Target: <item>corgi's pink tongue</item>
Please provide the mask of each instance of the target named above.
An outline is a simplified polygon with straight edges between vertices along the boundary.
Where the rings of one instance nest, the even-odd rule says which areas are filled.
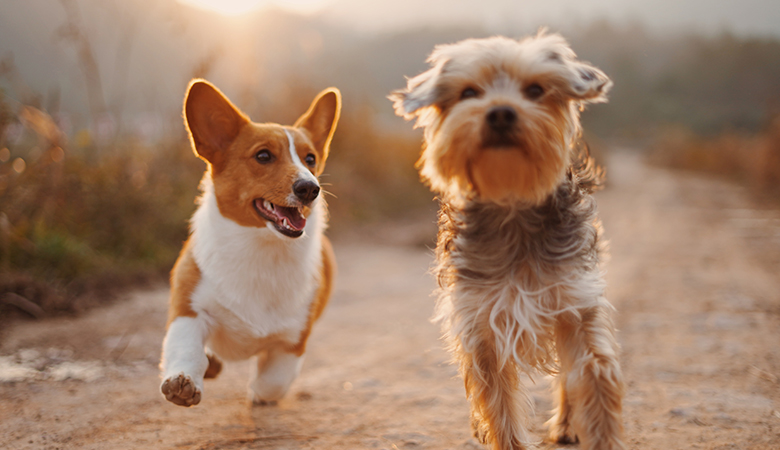
[[[279,206],[277,205],[275,209],[276,215],[283,219],[286,219],[286,224],[282,221],[283,225],[286,225],[290,228],[296,231],[302,230],[305,226],[306,220],[301,213],[299,209]]]
[[[306,221],[299,208],[286,207],[275,205],[258,198],[255,202],[255,206],[259,211],[263,211],[267,219],[273,219],[276,226],[287,230],[296,231],[301,231],[305,227]]]

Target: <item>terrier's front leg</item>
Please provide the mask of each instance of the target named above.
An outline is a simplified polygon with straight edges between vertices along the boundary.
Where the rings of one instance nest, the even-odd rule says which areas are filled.
[[[560,444],[574,444],[578,442],[577,436],[574,432],[571,425],[571,406],[569,402],[566,386],[567,382],[567,374],[571,369],[569,364],[567,365],[565,360],[561,357],[561,370],[557,378],[554,383],[556,393],[557,393],[555,402],[556,406],[553,417],[545,424],[550,428],[549,437],[552,442]]]
[[[168,401],[178,405],[188,407],[199,403],[202,395],[204,375],[209,364],[204,348],[204,344],[207,334],[207,328],[205,323],[201,318],[181,316],[176,318],[169,326],[163,345],[163,353],[161,365],[163,381],[161,385],[161,391]]]
[[[561,394],[556,416],[549,422],[551,429],[550,438],[559,442],[571,441],[576,433],[583,450],[622,450],[626,448],[623,441],[622,400],[625,389],[618,360],[618,347],[608,305],[602,305],[583,311],[579,322],[561,321],[556,330],[556,341],[561,363],[562,377],[560,384]]]
[[[273,349],[268,351],[265,358],[259,356],[253,378],[249,386],[249,398],[253,403],[262,405],[276,402],[284,396],[300,372],[304,359],[303,355],[299,355],[279,349]]]
[[[495,346],[495,337],[482,329],[482,334],[475,339],[476,344],[467,351],[461,343],[456,349],[456,355],[460,362],[460,370],[463,377],[467,395],[471,408],[471,424],[475,437],[492,450],[525,450],[528,439],[525,424],[531,406],[526,392],[520,384],[517,367],[511,363],[500,365]],[[462,340],[470,341],[472,337],[461,337]]]

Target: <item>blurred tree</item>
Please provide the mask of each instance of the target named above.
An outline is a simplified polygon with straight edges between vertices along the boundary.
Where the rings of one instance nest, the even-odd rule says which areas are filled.
[[[78,3],[76,0],[60,0],[66,14],[67,21],[56,32],[56,36],[61,40],[72,43],[76,48],[80,64],[85,77],[90,113],[94,122],[106,112],[106,105],[100,73],[89,39],[85,31]]]

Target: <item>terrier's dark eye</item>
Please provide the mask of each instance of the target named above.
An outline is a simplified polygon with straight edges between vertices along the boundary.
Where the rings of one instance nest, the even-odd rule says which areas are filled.
[[[266,164],[270,163],[274,160],[274,156],[273,155],[270,151],[266,149],[262,149],[256,153],[255,158],[258,162],[262,164]]]
[[[478,96],[478,92],[473,88],[467,88],[462,91],[460,98],[463,99],[473,98]]]
[[[316,158],[314,154],[309,153],[305,156],[304,161],[309,167],[314,167],[316,163]]]
[[[532,100],[535,100],[543,96],[545,92],[543,88],[538,84],[534,83],[526,87],[524,90],[526,97]]]

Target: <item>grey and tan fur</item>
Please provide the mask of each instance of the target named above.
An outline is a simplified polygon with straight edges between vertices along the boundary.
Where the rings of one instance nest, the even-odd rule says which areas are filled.
[[[601,71],[577,60],[561,36],[540,34],[519,42],[504,38],[476,39],[437,48],[431,57],[432,69],[410,80],[408,88],[392,94],[397,112],[425,127],[426,147],[419,163],[423,177],[441,197],[436,273],[439,285],[437,310],[449,347],[458,362],[470,404],[474,435],[495,450],[522,449],[530,442],[526,420],[532,412],[529,397],[519,381],[520,373],[557,374],[556,411],[548,423],[550,440],[561,443],[581,442],[583,449],[624,449],[621,404],[624,390],[610,305],[604,296],[605,285],[599,265],[604,246],[592,191],[600,184],[601,174],[586,151],[577,146],[580,133],[579,108],[586,102],[603,101],[611,83]],[[497,110],[505,115],[497,125],[494,115]],[[459,137],[441,136],[455,132]]]

